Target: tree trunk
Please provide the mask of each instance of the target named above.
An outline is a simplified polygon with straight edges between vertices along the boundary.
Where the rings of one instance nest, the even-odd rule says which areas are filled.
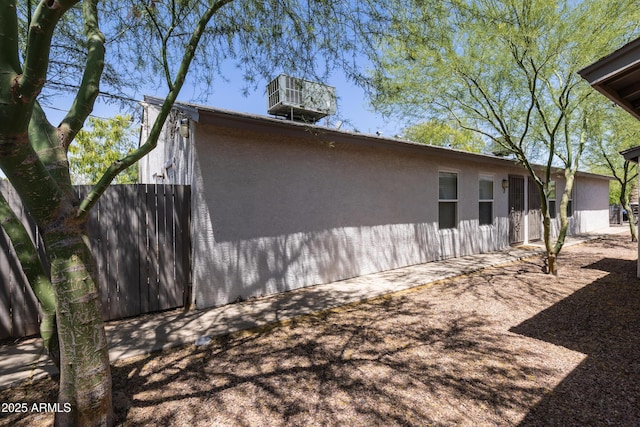
[[[545,213],[543,220],[543,231],[546,254],[546,265],[547,269],[546,273],[556,275],[557,277],[558,271],[557,259],[558,253],[558,249],[557,243],[552,242],[551,233],[551,219],[548,213]]]
[[[547,259],[548,273],[556,276],[558,275],[557,262],[557,255],[553,253],[548,253],[547,255]]]
[[[107,342],[101,312],[97,284],[93,277],[91,254],[83,239],[85,221],[77,220],[79,203],[71,185],[66,149],[93,108],[104,61],[103,37],[97,26],[97,1],[84,1],[82,11],[87,39],[87,62],[80,88],[70,111],[59,128],[53,127],[46,121],[36,100],[46,79],[52,37],[61,16],[79,0],[43,2],[37,3],[30,23],[26,49],[21,52],[18,34],[18,14],[15,0],[0,2],[0,78],[0,167],[9,180],[42,233],[50,268],[51,285],[54,291],[60,354],[60,379],[59,402],[64,412],[56,412],[56,425],[76,426],[113,425],[114,419],[111,398],[111,381]]]
[[[55,300],[53,288],[35,247],[25,227],[15,214],[0,191],[0,222],[10,240],[25,275],[35,295],[40,303],[42,314],[40,329],[41,338],[52,362],[59,368],[59,350],[57,334]]]
[[[26,133],[3,139],[0,133],[0,165],[39,227],[42,234],[51,270],[50,275],[55,297],[59,348],[60,352],[60,380],[59,401],[63,409],[70,408],[69,412],[56,412],[56,425],[107,426],[113,424],[114,420],[111,398],[111,381],[107,342],[102,317],[97,283],[93,277],[91,254],[83,239],[86,223],[76,218],[78,201],[67,176],[54,183],[50,173],[33,153]]]
[[[620,200],[621,204],[624,210],[626,210],[628,218],[632,242],[637,242],[638,240],[637,230],[635,224],[635,216],[629,203],[628,198],[626,199],[621,195]]]
[[[551,220],[549,212],[546,206],[546,197],[542,208],[543,218],[543,238],[545,246],[546,254],[546,265],[547,269],[546,273],[557,275],[557,255],[555,251],[555,247],[551,239]]]
[[[56,412],[55,425],[102,426],[113,426],[114,418],[111,397],[111,380],[107,341],[102,318],[98,287],[94,278],[91,254],[83,239],[83,224],[68,216],[59,219],[54,226],[43,233],[48,255],[51,262],[51,275],[57,303],[57,323],[61,358],[60,373],[59,403],[63,405],[63,409],[70,408],[69,412]]]
[[[560,226],[555,244],[551,248],[551,244],[547,246],[547,252],[549,267],[549,273],[557,275],[557,259],[560,252],[564,245],[568,230],[569,222],[567,211],[568,204],[574,181],[575,171],[569,169],[565,169],[565,188],[562,195],[559,208]]]

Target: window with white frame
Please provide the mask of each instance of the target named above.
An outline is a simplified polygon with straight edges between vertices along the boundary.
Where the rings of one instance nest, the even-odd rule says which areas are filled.
[[[572,217],[573,215],[573,192],[574,194],[573,187],[570,193],[568,202],[567,207],[567,217]]]
[[[457,227],[458,181],[458,174],[454,172],[439,172],[439,210],[438,215],[439,225],[439,229],[449,229]]]
[[[489,175],[480,175],[479,180],[479,225],[493,225],[493,176]]]

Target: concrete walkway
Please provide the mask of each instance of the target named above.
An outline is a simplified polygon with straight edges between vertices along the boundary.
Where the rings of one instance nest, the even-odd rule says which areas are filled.
[[[415,265],[279,294],[206,310],[186,312],[178,310],[151,314],[106,324],[106,332],[109,340],[111,361],[127,358],[182,345],[206,343],[210,337],[263,326],[271,323],[284,321],[300,316],[344,305],[478,271],[488,267],[506,264],[543,253],[542,244],[524,247],[516,247],[500,252],[474,255]],[[44,354],[40,339],[35,338],[0,346],[0,389],[25,380],[53,374],[57,371]],[[624,233],[628,227],[612,227],[590,235],[569,238],[564,246],[575,245],[602,235]]]

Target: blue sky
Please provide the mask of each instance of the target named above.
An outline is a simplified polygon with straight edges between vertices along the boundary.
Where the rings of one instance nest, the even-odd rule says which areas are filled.
[[[399,134],[406,125],[396,120],[384,118],[381,114],[374,112],[370,105],[369,100],[363,89],[348,81],[343,74],[337,73],[330,78],[326,83],[336,88],[338,112],[331,119],[332,124],[343,121],[341,129],[369,134],[380,132],[383,136],[392,137]],[[227,72],[225,77],[228,82],[221,82],[215,86],[205,105],[240,112],[267,116],[266,80],[255,90],[249,92],[247,96],[243,95],[244,82],[240,73]],[[62,120],[73,99],[70,95],[55,100],[55,108],[44,107],[48,118],[52,124],[56,125]],[[110,118],[121,112],[117,106],[98,102],[92,115],[101,118]],[[194,86],[186,83],[179,97],[179,101],[192,102],[197,90]],[[161,97],[165,94],[158,89],[150,89],[134,97],[141,100],[146,95]],[[324,120],[317,124],[326,125]],[[0,178],[5,175],[0,170]],[[273,77],[277,76],[277,71]]]
[[[337,114],[331,118],[331,122],[343,121],[342,129],[355,130],[364,133],[374,134],[379,131],[386,136],[392,136],[401,132],[403,125],[394,120],[386,119],[380,114],[374,112],[364,91],[350,82],[342,75],[336,75],[328,80],[327,84],[334,86],[336,90],[338,109]],[[208,105],[240,112],[267,115],[266,81],[256,90],[252,92],[246,97],[242,95],[242,80],[235,81],[232,79],[227,86],[215,88],[213,95],[209,97]],[[186,88],[181,99],[187,99],[190,88]],[[322,120],[319,124],[323,124]]]
[[[380,114],[374,112],[364,91],[350,82],[341,74],[336,74],[328,80],[327,84],[334,86],[336,90],[338,109],[337,114],[331,118],[331,122],[343,121],[342,130],[356,130],[361,133],[374,134],[379,131],[385,136],[391,137],[400,133],[404,125],[396,120],[386,119]],[[220,82],[214,86],[212,94],[208,96],[207,106],[215,107],[240,112],[267,116],[266,81],[246,96],[243,95],[243,81],[240,73],[228,73],[225,77],[229,82]],[[52,124],[58,124],[66,112],[60,110],[66,109],[71,100],[65,98],[56,103],[57,109],[45,109]],[[93,115],[104,118],[113,117],[120,112],[116,106],[97,103]],[[193,86],[186,83],[179,97],[179,101],[190,102],[194,99],[196,90]],[[135,97],[141,99],[143,95],[164,96],[159,90],[150,89],[144,93]],[[317,124],[325,124],[324,120]]]

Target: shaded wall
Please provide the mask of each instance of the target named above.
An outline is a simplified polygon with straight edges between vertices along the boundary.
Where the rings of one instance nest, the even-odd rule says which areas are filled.
[[[173,110],[163,127],[156,146],[150,153],[139,160],[139,182],[149,184],[164,184],[191,185],[193,178],[193,146],[188,138],[183,138],[178,130],[180,119],[186,116],[191,111],[183,111]],[[159,114],[159,109],[155,107],[148,107],[143,109],[143,120],[140,138],[140,144],[144,144]]]
[[[571,232],[573,234],[587,233],[596,230],[601,230],[609,227],[609,207],[608,203],[609,187],[609,181],[607,180],[582,175],[577,177],[575,182],[574,199],[575,212]]]
[[[609,187],[609,180],[603,178],[585,174],[578,174],[574,181],[573,194],[573,203],[574,211],[573,216],[569,218],[568,234],[582,234],[605,229],[609,227],[609,207],[608,203]],[[561,197],[565,187],[564,178],[556,177],[556,193],[557,197],[556,202],[556,218],[552,220],[552,236],[555,237],[559,234],[560,222],[559,210]]]
[[[447,160],[423,154],[421,150],[362,146],[338,140],[323,141],[311,135],[304,139],[198,124],[195,138],[196,154],[193,196],[194,303],[200,308],[223,304],[237,299],[268,294],[444,258],[502,249],[508,247],[507,194],[501,189],[501,181],[511,173],[524,174],[520,168],[493,170],[496,166],[466,161]],[[459,172],[458,229],[438,230],[438,174],[439,170]],[[478,226],[478,180],[481,173],[494,175],[494,226]]]
[[[243,299],[444,258],[508,248],[508,191],[503,191],[501,183],[511,175],[527,176],[524,170],[512,161],[414,145],[311,127],[307,128],[271,119],[188,106],[170,118],[156,150],[151,153],[147,164],[141,166],[141,180],[154,183],[152,171],[161,170],[170,183],[192,183],[193,235],[193,301],[199,309]],[[583,174],[576,180],[574,198],[575,215],[570,220],[570,233],[583,233],[608,227],[608,180]],[[438,230],[438,171],[457,171],[459,180],[458,227],[450,230]],[[480,174],[494,176],[494,220],[491,226],[478,226],[478,180]],[[185,141],[176,132],[179,117],[191,117],[191,137]],[[558,195],[562,192],[564,185],[561,175],[556,177]],[[147,118],[149,122],[157,112],[149,107]],[[557,220],[551,223],[554,235],[558,227]]]

